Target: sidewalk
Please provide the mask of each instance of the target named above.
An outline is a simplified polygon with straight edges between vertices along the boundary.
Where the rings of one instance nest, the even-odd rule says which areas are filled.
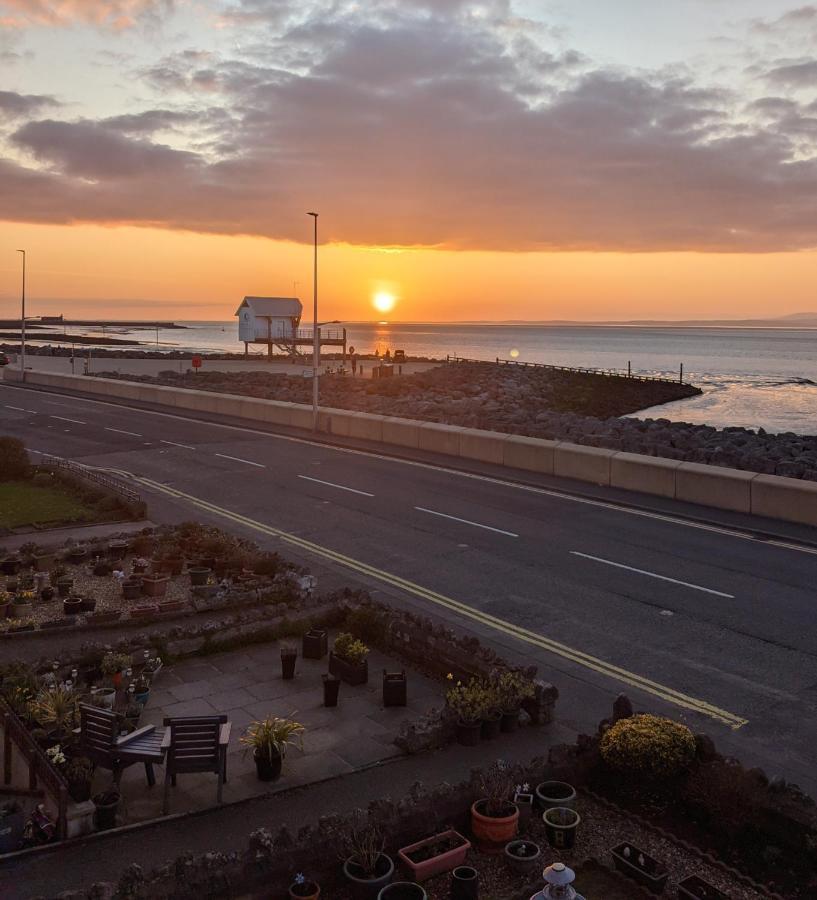
[[[183,853],[242,851],[252,831],[263,826],[274,832],[285,823],[293,833],[323,816],[367,807],[370,802],[388,797],[399,799],[418,781],[431,785],[467,781],[473,768],[486,766],[499,757],[510,763],[530,761],[535,756],[546,756],[551,745],[575,741],[576,734],[561,724],[554,723],[541,728],[527,728],[471,748],[454,745],[432,754],[400,758],[390,763],[270,797],[246,801],[181,818],[175,818],[124,833],[102,833],[64,849],[41,852],[0,864],[0,895],[6,900],[24,900],[39,896],[52,897],[64,891],[86,887],[97,881],[117,881],[124,869],[135,861],[149,872]],[[161,791],[160,783],[150,790]]]
[[[129,521],[108,522],[83,526],[73,526],[41,530],[35,530],[22,534],[0,536],[0,544],[10,552],[14,552],[26,544],[33,543],[45,547],[61,547],[66,541],[71,540],[81,542],[97,538],[105,538],[120,534],[135,534],[146,528],[152,528],[156,526],[152,520]]]

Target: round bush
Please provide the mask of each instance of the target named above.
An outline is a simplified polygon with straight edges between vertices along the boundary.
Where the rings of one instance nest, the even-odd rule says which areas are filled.
[[[619,720],[602,737],[600,751],[605,762],[613,768],[624,773],[659,775],[664,776],[677,774],[691,763],[695,755],[695,741],[692,732],[685,726],[669,719],[647,714],[641,714]]]

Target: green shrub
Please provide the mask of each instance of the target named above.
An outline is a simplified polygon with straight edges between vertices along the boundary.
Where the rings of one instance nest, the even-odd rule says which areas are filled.
[[[0,441],[0,480],[7,481],[29,478],[33,472],[23,442],[16,438],[1,436]]]
[[[334,642],[333,651],[336,656],[352,665],[359,665],[363,663],[367,654],[369,653],[369,648],[359,640],[355,639],[350,633],[339,633]]]
[[[675,775],[690,765],[695,755],[695,741],[692,732],[685,726],[669,719],[647,714],[641,714],[619,720],[602,737],[600,748],[602,757],[609,766],[623,773],[663,776]]]
[[[363,641],[373,644],[380,644],[385,636],[386,628],[386,623],[384,615],[372,607],[363,605],[352,610],[347,617],[346,626],[353,635]]]

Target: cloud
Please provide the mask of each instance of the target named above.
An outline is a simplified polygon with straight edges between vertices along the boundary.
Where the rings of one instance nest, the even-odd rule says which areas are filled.
[[[511,14],[508,4],[427,0],[423,3],[373,2],[362,9],[327,1],[319,5],[249,2],[229,6],[226,15],[255,17],[237,30],[244,42],[239,53],[189,51],[162,59],[143,73],[143,80],[161,91],[163,104],[95,121],[34,120],[14,131],[15,162],[5,162],[0,217],[9,219],[139,223],[199,231],[302,240],[309,234],[304,211],[318,208],[324,239],[351,243],[501,250],[557,249],[751,251],[792,249],[817,246],[817,136],[811,111],[778,97],[763,98],[749,109],[729,91],[701,84],[684,70],[647,72],[605,68],[551,40],[546,30]]]
[[[137,21],[147,16],[158,16],[166,13],[173,7],[175,0],[0,0],[0,27],[21,28],[36,26],[62,26],[81,23],[119,30],[134,26]]]
[[[30,117],[50,107],[56,107],[60,105],[58,101],[52,97],[43,95],[26,95],[11,91],[0,91],[0,110],[6,118]]]
[[[817,59],[810,59],[801,61],[791,62],[776,66],[765,73],[765,79],[771,83],[781,87],[806,88],[813,88],[817,82]]]

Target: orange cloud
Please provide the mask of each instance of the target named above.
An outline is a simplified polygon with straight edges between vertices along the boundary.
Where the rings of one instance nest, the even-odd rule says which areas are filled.
[[[132,27],[141,16],[170,8],[174,0],[0,0],[0,13],[5,13],[0,19],[0,28],[21,28],[33,26],[64,26],[79,22],[119,30]]]

